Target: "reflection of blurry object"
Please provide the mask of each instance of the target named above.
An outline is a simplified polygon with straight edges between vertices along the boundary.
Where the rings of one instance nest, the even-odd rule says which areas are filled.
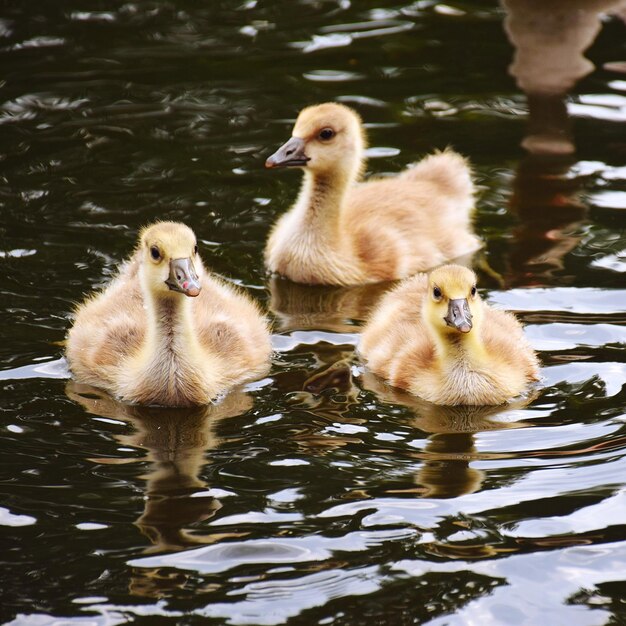
[[[509,313],[491,308],[481,300],[476,288],[476,276],[471,270],[457,265],[445,265],[427,275],[419,275],[406,280],[384,297],[363,330],[359,350],[371,370],[395,386],[405,389],[422,398],[441,405],[499,405],[524,392],[532,381],[538,380],[539,370],[537,358],[516,318]]]
[[[593,64],[583,56],[584,51],[592,44],[601,27],[601,13],[626,9],[626,0],[562,0],[547,2],[543,0],[501,0],[507,12],[505,28],[511,42],[515,47],[515,55],[509,71],[516,78],[518,86],[528,95],[530,126],[522,145],[531,153],[550,154],[571,154],[575,149],[570,137],[566,105],[563,98],[576,82],[594,69]]]
[[[543,278],[542,282],[547,282],[555,272],[564,269],[563,258],[579,244],[581,223],[586,218],[587,208],[579,198],[581,179],[569,173],[571,162],[569,158],[530,155],[521,161],[513,186],[510,208],[522,221],[516,228],[510,254],[511,274],[507,281],[508,286],[527,283],[529,275]]]
[[[521,144],[530,154],[521,164],[514,186],[515,191],[511,207],[523,221],[515,235],[515,248],[511,256],[512,276],[507,282],[511,284],[527,283],[529,275],[550,278],[552,273],[563,269],[563,258],[579,243],[582,220],[586,217],[586,208],[578,198],[579,179],[567,175],[571,164],[566,155],[574,154],[575,146],[571,136],[566,101],[567,94],[578,81],[593,70],[595,66],[583,56],[600,31],[602,13],[616,13],[626,17],[626,0],[501,0],[506,11],[505,30],[515,49],[514,59],[509,69],[528,99],[529,123],[527,134]],[[611,68],[619,71],[620,63],[613,63]]]
[[[270,338],[266,321],[250,298],[205,270],[199,255],[195,234],[185,224],[174,222],[158,222],[143,229],[136,249],[130,261],[122,267],[118,275],[104,290],[89,297],[77,308],[75,321],[67,336],[67,357],[71,370],[78,381],[105,389],[122,400],[142,405],[187,406],[207,404],[232,387],[262,374],[269,368]]]
[[[303,385],[303,390],[311,393],[317,395],[321,394],[330,389],[347,396],[355,397],[355,393],[356,389],[352,379],[351,364],[349,359],[334,361],[329,365],[320,368],[312,374],[308,376]]]
[[[299,355],[313,356],[315,363],[312,368],[299,367],[278,372],[274,375],[274,386],[286,394],[286,401],[293,412],[303,412],[309,415],[292,431],[291,439],[302,450],[320,457],[334,449],[355,442],[354,436],[334,432],[332,438],[319,432],[327,426],[341,424],[355,425],[363,423],[364,419],[353,416],[351,409],[359,403],[360,390],[353,379],[354,355],[353,346],[337,345],[322,341],[309,345],[298,346],[289,353],[299,359]]]
[[[429,155],[395,177],[359,182],[364,164],[365,133],[360,117],[348,107],[332,102],[306,108],[300,112],[290,139],[265,162],[267,167],[298,167],[303,170],[304,180],[297,201],[276,223],[269,237],[265,252],[266,264],[270,270],[297,282],[312,284],[351,285],[399,279],[431,268],[482,246],[472,231],[471,218],[474,188],[469,167],[465,159],[451,150]]]
[[[511,74],[516,77],[518,86],[527,93],[561,94],[570,90],[576,82],[594,69],[593,64],[583,56],[584,51],[593,43],[601,27],[601,18],[603,13],[626,10],[626,0],[561,0],[546,2],[542,0],[501,0],[507,12],[505,23],[506,32],[516,49],[515,57],[510,69]]]
[[[184,527],[212,517],[222,506],[214,497],[193,497],[193,493],[206,491],[206,484],[199,476],[202,467],[207,463],[206,452],[219,446],[219,440],[215,434],[215,423],[225,418],[236,416],[250,409],[252,405],[252,399],[240,391],[235,391],[223,399],[219,404],[202,407],[169,409],[157,407],[143,407],[119,403],[99,389],[69,381],[66,390],[67,395],[82,405],[89,413],[127,422],[135,429],[131,434],[115,436],[123,445],[146,449],[151,463],[150,471],[145,475],[146,489],[145,510],[136,523],[154,545],[145,552],[157,552],[178,550],[191,545],[210,543],[224,536],[213,533],[204,535],[192,534]],[[98,457],[93,461],[112,464],[144,462],[144,458],[106,459]]]
[[[478,491],[484,478],[484,472],[471,467],[470,461],[494,458],[493,454],[482,454],[476,451],[474,444],[474,434],[482,431],[521,428],[527,425],[522,421],[497,420],[498,416],[510,415],[512,411],[523,408],[530,402],[529,398],[498,406],[439,406],[423,400],[408,393],[388,385],[375,375],[365,371],[362,378],[363,387],[374,392],[381,401],[408,407],[415,415],[412,424],[418,429],[431,434],[423,452],[415,455],[425,462],[416,474],[415,482],[423,488],[422,497],[449,498]]]
[[[516,229],[514,249],[511,255],[511,276],[507,281],[507,285],[526,284],[529,276],[551,279],[554,272],[563,269],[565,256],[576,247],[580,239],[581,222],[586,218],[586,208],[578,198],[579,180],[567,174],[571,163],[567,157],[576,151],[571,135],[566,102],[567,93],[583,77],[593,70],[595,66],[583,55],[600,31],[602,13],[626,11],[626,0],[555,0],[547,3],[542,0],[501,0],[506,11],[505,30],[515,49],[515,56],[509,70],[527,96],[529,112],[528,132],[521,145],[530,153],[521,164],[515,182],[511,208],[520,217],[522,224]]]
[[[562,95],[544,94],[528,94],[527,98],[529,113],[527,134],[520,144],[532,154],[566,155],[571,154],[576,150],[571,136],[570,125],[566,104]]]
[[[339,346],[325,342],[319,342],[312,345],[302,345],[293,350],[291,354],[305,353],[309,355],[313,353],[315,365],[312,370],[301,367],[276,373],[274,379],[276,388],[289,394],[291,405],[307,409],[315,408],[316,416],[325,414],[323,407],[335,406],[333,411],[329,407],[329,412],[338,414],[346,412],[350,405],[357,402],[359,391],[353,380],[352,370],[354,357],[353,347]]]
[[[277,276],[272,276],[270,282],[271,296],[270,307],[277,320],[279,331],[320,329],[337,332],[355,332],[356,328],[353,321],[361,322],[366,318],[379,299],[393,284],[388,282],[349,287],[343,287],[299,284]]]

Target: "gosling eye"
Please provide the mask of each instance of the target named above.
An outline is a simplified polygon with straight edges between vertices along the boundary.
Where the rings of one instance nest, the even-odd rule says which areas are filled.
[[[198,246],[197,243],[194,247],[194,255],[198,253]]]
[[[159,261],[162,257],[161,258],[161,253],[158,247],[159,246],[154,245],[150,247],[150,252],[151,256],[155,261]]]
[[[335,136],[335,131],[331,128],[325,128],[320,131],[318,136],[321,140],[326,141],[330,140],[331,139]]]
[[[475,284],[471,289],[471,296],[474,297],[476,295],[477,291]]]
[[[440,300],[442,296],[442,293],[440,288],[436,286],[433,289],[433,298],[436,300]]]

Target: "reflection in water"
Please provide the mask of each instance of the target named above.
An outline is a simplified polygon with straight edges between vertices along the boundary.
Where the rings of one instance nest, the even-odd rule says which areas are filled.
[[[361,2],[286,1],[113,3],[106,11],[78,10],[78,2],[14,2],[0,21],[5,71],[0,111],[4,140],[0,295],[5,333],[2,379],[3,421],[0,433],[4,464],[0,521],[6,549],[0,620],[18,624],[393,624],[557,624],[624,623],[626,435],[622,321],[624,261],[621,257],[625,175],[621,127],[584,99],[624,102],[626,84],[609,69],[547,94],[523,85],[530,102],[527,152],[513,185],[514,221],[484,201],[477,206],[488,261],[503,278],[500,291],[490,293],[500,306],[525,312],[529,335],[547,363],[545,389],[529,409],[477,416],[420,406],[363,390],[352,348],[363,309],[328,289],[333,305],[302,306],[306,287],[290,300],[278,286],[274,308],[282,333],[273,382],[255,387],[253,411],[219,423],[179,412],[179,421],[131,413],[107,399],[111,420],[89,417],[65,398],[63,377],[50,374],[73,302],[123,256],[136,229],[158,216],[194,224],[213,268],[260,295],[266,284],[261,249],[278,203],[292,195],[293,180],[268,178],[259,167],[270,145],[279,145],[288,119],[303,105],[326,98],[357,106],[367,114],[374,143],[391,147],[389,169],[396,169],[436,145],[453,144],[471,157],[485,174],[519,162],[520,112],[503,69],[511,60],[497,3]],[[546,81],[555,79],[545,63],[572,35],[547,12],[566,5],[575,19],[586,19],[596,0],[536,0],[543,13],[511,0],[507,27],[522,59],[531,59],[514,22],[533,21],[552,47],[538,43],[535,58]],[[623,59],[624,29],[615,19],[606,23],[589,56],[602,62]],[[484,177],[489,197],[509,199],[511,184],[506,176]],[[346,45],[303,54],[295,40],[315,41]],[[107,467],[88,460],[103,454],[128,465]],[[595,209],[585,216],[583,185],[590,185]],[[409,23],[411,30],[386,34],[393,21]],[[503,290],[509,284],[536,283],[547,288]],[[376,173],[387,169],[382,161],[371,162]],[[584,146],[584,157],[570,151]]]
[[[511,208],[523,223],[514,231],[515,243],[510,258],[512,275],[508,281],[510,285],[525,284],[530,276],[548,283],[555,272],[563,270],[563,258],[579,244],[582,225],[588,209],[580,199],[581,178],[567,176],[573,161],[570,157],[575,151],[565,97],[575,84],[595,68],[583,55],[600,31],[602,13],[626,6],[625,0],[571,0],[550,3],[550,11],[541,0],[502,0],[507,16],[504,24],[506,32],[515,49],[515,56],[509,70],[527,96],[529,113],[528,129],[522,145],[529,153],[521,163],[514,182]]]
[[[122,445],[146,449],[151,466],[148,473],[142,476],[146,481],[146,508],[136,523],[153,544],[146,552],[155,552],[180,549],[189,545],[214,542],[216,536],[192,534],[184,529],[189,525],[212,517],[221,506],[217,499],[210,497],[192,497],[196,493],[206,491],[208,485],[198,476],[207,461],[206,452],[217,448],[221,442],[215,433],[216,423],[223,419],[239,415],[252,407],[252,399],[239,390],[227,395],[219,404],[182,409],[128,405],[120,403],[96,388],[70,381],[66,389],[67,395],[82,405],[89,413],[128,422],[135,429],[131,434],[115,435]],[[145,462],[143,458],[110,459],[109,463]],[[97,463],[107,463],[101,457]]]
[[[591,45],[600,31],[602,14],[626,7],[624,0],[562,0],[550,3],[550,11],[546,10],[546,4],[541,0],[501,0],[508,15],[505,20],[505,30],[515,49],[515,56],[509,70],[516,79],[518,85],[528,96],[530,115],[529,131],[522,145],[532,154],[570,154],[576,149],[570,136],[565,98],[576,82],[591,72],[595,67],[583,54]]]
[[[271,293],[270,308],[277,321],[277,330],[281,332],[312,329],[340,332],[355,332],[355,323],[359,324],[365,321],[385,293],[396,285],[397,281],[391,281],[346,287],[311,285],[296,283],[274,274],[270,279],[269,285]],[[483,257],[480,250],[456,258],[450,261],[470,268]]]
[[[240,533],[196,533],[186,530],[189,526],[212,518],[222,506],[217,498],[206,495],[207,485],[200,477],[201,470],[208,461],[206,453],[219,447],[220,440],[215,433],[216,425],[220,420],[238,415],[252,408],[252,399],[241,391],[235,391],[223,398],[220,404],[188,408],[169,408],[128,405],[118,402],[99,389],[71,381],[67,383],[66,392],[69,397],[82,405],[86,411],[92,414],[125,422],[133,427],[133,433],[115,435],[121,445],[148,450],[147,459],[150,463],[149,471],[141,477],[146,481],[144,511],[135,523],[152,544],[144,553],[155,553],[176,551],[200,544],[209,544],[227,537],[240,536]],[[138,595],[159,595],[172,586],[180,586],[179,575],[169,576],[152,570],[139,570],[131,583],[132,592]],[[144,462],[145,458],[116,458],[109,459],[97,458],[97,462],[113,464]]]
[[[298,284],[278,276],[273,275],[269,284],[271,292],[270,308],[277,321],[277,330],[283,332],[295,330],[320,329],[337,332],[355,332],[354,321],[361,322],[365,319],[383,294],[396,283],[387,282],[349,287],[339,287]]]
[[[359,403],[360,388],[355,383],[353,371],[356,360],[353,345],[337,345],[321,341],[312,345],[300,345],[290,351],[290,358],[300,361],[304,355],[309,362],[313,358],[313,366],[286,369],[273,375],[274,386],[285,393],[291,409],[304,412],[307,416],[291,434],[291,439],[302,452],[323,456],[333,450],[355,442],[355,437],[334,432],[331,438],[322,432],[326,426],[337,424],[362,424],[365,420],[350,414]]]
[[[405,406],[415,414],[412,424],[415,428],[431,434],[423,451],[415,456],[424,460],[424,464],[416,474],[415,481],[422,488],[421,496],[431,498],[451,498],[480,490],[485,473],[470,466],[471,461],[489,458],[506,458],[505,454],[481,454],[476,450],[474,435],[483,431],[520,428],[528,425],[522,421],[510,421],[512,411],[523,408],[530,402],[530,398],[520,399],[514,402],[498,406],[440,406],[425,401],[402,390],[392,387],[370,372],[364,372],[362,379],[364,388],[374,392],[381,401]]]
[[[306,344],[299,345],[290,351],[290,357],[298,360],[305,355],[309,361],[312,357],[315,365],[278,372],[273,377],[275,386],[289,396],[298,400],[309,397],[308,406],[316,406],[315,397],[327,396],[335,394],[348,398],[351,403],[355,402],[359,392],[353,381],[352,372],[352,367],[354,359],[354,346],[338,345],[320,341],[312,345]]]
[[[581,177],[568,175],[573,162],[571,158],[538,154],[529,154],[520,162],[513,185],[510,208],[520,219],[520,223],[513,231],[514,240],[510,254],[511,275],[508,281],[508,287],[528,283],[531,276],[533,282],[549,283],[554,280],[554,274],[564,270],[564,257],[578,245],[581,235],[583,222],[587,215],[587,207],[580,198]]]

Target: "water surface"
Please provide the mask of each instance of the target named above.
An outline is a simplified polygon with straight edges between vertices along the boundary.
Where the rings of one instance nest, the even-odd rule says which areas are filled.
[[[272,2],[59,2],[8,4],[0,19],[0,196],[1,452],[2,620],[13,625],[90,624],[565,624],[569,626],[626,623],[625,239],[626,165],[626,28],[620,18],[554,9],[542,22],[564,35],[556,42],[519,23],[523,2],[412,3],[287,0]],[[265,172],[263,161],[286,138],[300,107],[328,99],[356,107],[367,123],[371,146],[368,173],[393,173],[433,149],[451,145],[471,158],[480,188],[475,225],[486,246],[473,260],[484,299],[517,312],[542,360],[542,382],[531,402],[486,409],[438,408],[389,388],[363,370],[354,355],[360,323],[386,286],[350,289],[308,288],[265,276],[261,253],[270,224],[292,201],[300,179],[296,172]],[[132,248],[139,227],[157,218],[183,220],[195,229],[206,264],[241,286],[272,312],[276,352],[270,376],[232,393],[216,406],[194,410],[139,409],[68,381],[61,348],[74,303],[107,281]],[[582,21],[588,25],[587,62],[576,49]]]

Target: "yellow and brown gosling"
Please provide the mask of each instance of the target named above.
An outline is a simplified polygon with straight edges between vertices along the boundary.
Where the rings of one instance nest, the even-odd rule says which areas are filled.
[[[366,137],[360,117],[351,109],[341,104],[327,103],[306,108],[299,114],[290,139],[265,162],[267,168],[298,167],[304,171],[304,180],[297,201],[274,225],[265,248],[265,261],[269,270],[297,282],[312,284],[353,285],[405,278],[476,250],[482,245],[472,230],[471,217],[474,205],[474,186],[466,159],[450,149],[429,155],[397,176],[361,182],[365,159]]]
[[[467,268],[457,265],[445,265],[433,271],[430,275],[420,274],[404,281],[384,297],[363,330],[359,350],[370,370],[387,380],[390,384],[404,389],[428,401],[442,405],[496,405],[504,403],[524,392],[530,383],[539,379],[539,365],[536,355],[524,335],[521,324],[511,313],[493,309],[483,302],[477,292],[475,274]]]
[[[267,323],[252,300],[243,293],[208,273],[202,263],[193,231],[182,223],[159,222],[142,230],[135,252],[108,287],[85,300],[75,311],[75,321],[67,336],[66,355],[74,378],[79,382],[102,388],[123,401],[145,405],[188,406],[207,404],[234,385],[264,374],[268,367],[271,348]]]

